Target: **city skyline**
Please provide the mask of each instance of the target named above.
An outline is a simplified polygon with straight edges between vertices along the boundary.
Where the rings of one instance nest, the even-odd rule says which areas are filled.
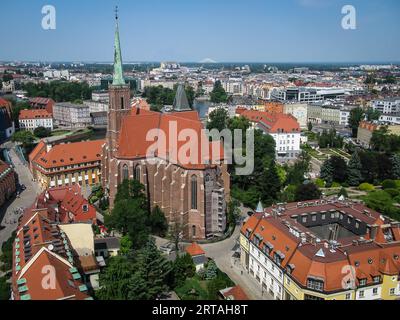
[[[49,4],[56,8],[57,30],[43,30],[41,26],[43,2],[21,0],[16,2],[3,4],[4,11],[8,13],[0,24],[0,36],[17,40],[10,41],[10,45],[3,47],[0,53],[0,61],[35,61],[64,62],[71,61],[112,63],[112,53],[108,44],[113,42],[113,6],[118,5],[120,9],[120,26],[124,62],[155,62],[168,60],[184,62],[199,62],[208,59],[221,63],[395,63],[400,60],[397,55],[400,45],[396,32],[399,28],[400,23],[396,17],[400,4],[391,0],[366,2],[355,0],[352,4],[356,10],[356,30],[346,30],[342,28],[342,7],[348,3],[341,0],[286,0],[278,4],[270,1],[253,0],[250,7],[238,1],[230,1],[228,5],[222,1],[187,2],[178,0],[163,2],[155,0],[144,3],[132,3],[122,0],[109,3],[89,0],[82,3],[74,1],[64,2],[56,0]],[[25,23],[16,23],[16,16]],[[204,19],[202,23],[192,23]]]

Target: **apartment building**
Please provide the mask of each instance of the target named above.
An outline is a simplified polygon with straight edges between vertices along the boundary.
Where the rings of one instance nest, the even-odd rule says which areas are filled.
[[[295,117],[299,123],[301,129],[303,129],[307,128],[308,122],[308,116],[307,118],[308,111],[307,104],[303,103],[284,103],[283,113],[288,114],[289,114]]]
[[[63,103],[56,103],[53,109],[54,113],[53,114],[54,121],[56,125],[62,126],[70,128],[78,128],[85,127],[91,124],[90,111],[89,106],[84,104],[80,105],[81,104]]]
[[[8,200],[11,198],[16,191],[16,174],[12,167],[0,160],[0,207]]]
[[[394,300],[400,299],[400,260],[400,223],[362,205],[351,201],[327,200],[316,200],[305,202],[282,204],[264,210],[260,204],[255,213],[242,227],[240,236],[241,262],[246,269],[258,282],[262,291],[267,292],[275,299],[296,300]]]
[[[307,107],[307,122],[319,124],[327,124],[348,126],[349,124],[350,113],[352,106],[345,106],[327,105],[315,103],[316,104],[309,104]]]
[[[43,190],[56,187],[80,185],[84,189],[101,182],[101,162],[102,146],[105,142],[104,140],[88,141],[56,145],[52,146],[42,140],[36,147],[29,156],[30,168],[33,175]]]
[[[21,130],[26,130],[33,131],[39,127],[43,127],[50,130],[53,130],[53,118],[51,113],[44,109],[38,109],[34,110],[21,110],[19,116],[19,126]]]
[[[388,98],[376,100],[371,101],[371,105],[373,109],[378,111],[383,114],[398,113],[400,112],[400,97],[391,97],[389,98]]]
[[[274,138],[276,145],[276,153],[277,161],[282,162],[297,158],[301,151],[300,147],[301,139],[301,132],[299,124],[296,118],[291,115],[289,115],[278,113],[271,113],[253,110],[249,110],[241,108],[237,108],[235,113],[239,116],[243,116],[253,123],[253,127],[260,129],[267,134],[269,134]]]

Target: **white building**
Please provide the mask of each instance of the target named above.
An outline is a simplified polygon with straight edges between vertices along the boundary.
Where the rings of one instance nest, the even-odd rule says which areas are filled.
[[[400,113],[391,113],[389,114],[382,114],[379,119],[380,122],[390,125],[400,125]]]
[[[21,130],[26,130],[33,131],[39,127],[43,127],[50,130],[53,130],[53,119],[52,115],[47,110],[41,109],[35,109],[33,110],[21,110],[19,117],[19,126]]]
[[[378,110],[380,112],[384,114],[393,113],[399,113],[400,111],[400,97],[395,97],[397,98],[388,98],[379,100],[375,100],[371,102],[371,105],[374,110]]]
[[[290,114],[296,118],[299,123],[300,127],[303,129],[307,128],[307,123],[308,125],[307,118],[307,104],[299,103],[285,103],[284,106],[284,113],[286,114]]]
[[[83,105],[68,103],[57,103],[53,109],[54,115],[53,113],[54,120],[57,125],[73,128],[85,127],[91,124],[90,112],[89,111],[89,106],[82,104]]]
[[[267,134],[269,134],[274,138],[276,146],[276,153],[277,161],[282,162],[294,159],[301,153],[301,132],[299,123],[294,116],[285,114],[272,114],[265,112],[253,110],[247,110],[239,107],[236,111],[237,116],[243,116],[253,123],[253,126],[259,128]]]

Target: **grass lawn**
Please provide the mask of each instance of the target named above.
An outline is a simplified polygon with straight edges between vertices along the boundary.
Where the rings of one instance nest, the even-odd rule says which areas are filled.
[[[53,131],[51,135],[52,136],[58,136],[65,135],[69,133],[71,133],[71,131],[65,130],[61,130],[57,131]]]

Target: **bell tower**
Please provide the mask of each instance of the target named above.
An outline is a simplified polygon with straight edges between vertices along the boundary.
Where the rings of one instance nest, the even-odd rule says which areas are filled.
[[[130,86],[125,81],[123,74],[123,67],[119,31],[119,26],[118,7],[116,7],[116,13],[115,17],[116,23],[115,32],[114,55],[114,66],[113,81],[109,88],[109,105],[108,122],[107,139],[109,155],[111,159],[117,150],[119,133],[121,129],[122,120],[130,111]]]

